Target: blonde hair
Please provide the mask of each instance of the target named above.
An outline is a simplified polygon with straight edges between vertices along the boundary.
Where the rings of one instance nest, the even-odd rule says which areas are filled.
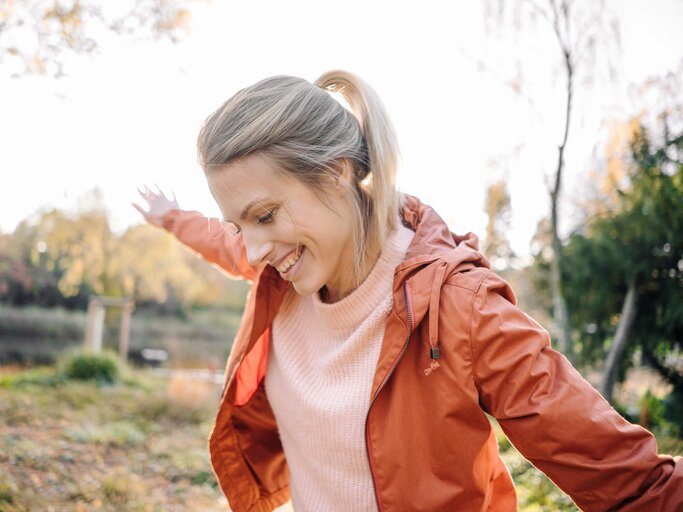
[[[385,108],[374,90],[357,76],[344,71],[331,71],[322,75],[312,84],[300,77],[278,76],[265,79],[238,92],[206,119],[198,138],[198,152],[200,163],[206,173],[232,161],[257,153],[265,155],[281,169],[305,184],[324,192],[326,186],[338,181],[340,161],[347,158],[353,169],[352,183],[358,220],[358,238],[356,246],[356,271],[360,268],[369,240],[377,241],[380,248],[396,224],[399,199],[395,182],[399,155],[396,135]],[[347,110],[328,93],[340,93],[352,111]]]

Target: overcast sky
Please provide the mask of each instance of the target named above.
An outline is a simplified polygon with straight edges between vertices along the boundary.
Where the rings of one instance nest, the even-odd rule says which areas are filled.
[[[326,70],[339,67],[357,73],[378,90],[396,124],[403,155],[399,186],[434,206],[456,232],[474,231],[483,234],[486,219],[483,210],[485,185],[504,175],[509,179],[513,210],[511,238],[515,251],[526,255],[538,219],[549,211],[544,177],[554,169],[563,120],[562,79],[555,42],[543,29],[497,35],[486,31],[480,2],[435,2],[344,2],[338,10],[325,1],[192,2],[191,32],[180,42],[130,42],[106,36],[98,54],[68,60],[66,78],[39,76],[10,79],[0,63],[0,231],[12,231],[18,222],[45,207],[74,208],[82,194],[95,187],[101,188],[116,231],[141,221],[129,203],[136,198],[136,186],[155,183],[176,193],[182,206],[219,216],[196,161],[195,138],[204,118],[237,90],[271,74],[292,74],[312,80]],[[577,90],[577,111],[569,141],[567,198],[577,196],[606,118],[625,119],[636,110],[628,96],[629,86],[676,68],[683,56],[683,0],[615,0],[622,38],[617,82],[602,82]],[[517,96],[507,82],[522,75],[525,97]]]

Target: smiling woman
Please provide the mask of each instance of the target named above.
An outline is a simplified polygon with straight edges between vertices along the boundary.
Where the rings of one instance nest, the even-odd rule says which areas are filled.
[[[328,73],[319,78],[315,86],[300,78],[281,76],[266,79],[237,93],[208,118],[200,133],[198,143],[199,159],[206,172],[211,190],[225,216],[225,207],[232,203],[224,189],[222,202],[212,182],[227,173],[215,172],[231,164],[230,169],[239,168],[246,172],[263,170],[264,162],[269,171],[289,176],[309,189],[308,196],[315,194],[332,209],[340,208],[335,224],[340,225],[346,219],[354,224],[348,247],[352,274],[342,290],[324,289],[340,298],[361,283],[377,258],[388,232],[396,226],[398,196],[395,186],[398,151],[395,133],[381,102],[372,89],[352,75],[340,71]],[[261,184],[268,183],[270,177],[260,173]],[[342,101],[336,101],[334,93],[342,97]],[[245,165],[244,157],[251,157]],[[262,165],[256,166],[256,157]]]
[[[394,185],[398,150],[388,115],[371,87],[350,73],[329,72],[313,83],[294,77],[272,77],[242,90],[209,116],[198,137],[199,154],[210,189],[223,214],[225,222],[180,210],[174,200],[147,190],[143,195],[150,209],[138,208],[149,221],[161,226],[231,274],[254,282],[227,366],[225,388],[210,441],[212,465],[233,511],[269,511],[291,498],[296,511],[516,510],[514,484],[498,453],[496,438],[486,413],[493,415],[517,449],[587,511],[675,511],[683,509],[683,464],[680,459],[658,454],[653,435],[625,421],[550,345],[548,333],[516,307],[514,294],[478,251],[475,235],[455,236],[433,210],[412,196],[399,196]],[[328,92],[341,92],[350,107],[347,111]]]
[[[355,289],[364,276],[358,275],[352,264],[359,229],[354,217],[353,195],[349,193],[349,186],[340,182],[348,180],[341,171],[336,191],[325,190],[324,202],[316,192],[277,167],[269,156],[253,154],[207,173],[209,186],[226,220],[236,225],[243,239],[249,263],[256,267],[266,263],[276,268],[282,278],[290,282],[299,294],[310,295],[324,288],[329,300],[336,301]],[[373,256],[365,253],[366,260]]]

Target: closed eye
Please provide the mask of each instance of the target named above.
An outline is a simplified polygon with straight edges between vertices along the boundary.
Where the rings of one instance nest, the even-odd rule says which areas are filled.
[[[234,223],[229,221],[223,220],[222,223],[223,228],[227,230],[234,235],[241,233],[241,227],[238,225]]]
[[[257,220],[257,224],[268,224],[272,222],[273,222],[275,213],[277,209],[278,208],[273,208],[273,209],[258,217]]]

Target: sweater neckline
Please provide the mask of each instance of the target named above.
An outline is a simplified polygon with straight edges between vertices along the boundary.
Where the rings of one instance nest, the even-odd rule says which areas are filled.
[[[358,288],[342,299],[333,303],[323,302],[318,293],[312,295],[311,299],[315,313],[331,328],[342,330],[355,327],[370,314],[379,302],[391,296],[391,286],[395,269],[403,260],[415,233],[410,229],[400,224],[389,236],[378,259],[368,275]],[[386,284],[389,283],[389,292],[387,295]]]

